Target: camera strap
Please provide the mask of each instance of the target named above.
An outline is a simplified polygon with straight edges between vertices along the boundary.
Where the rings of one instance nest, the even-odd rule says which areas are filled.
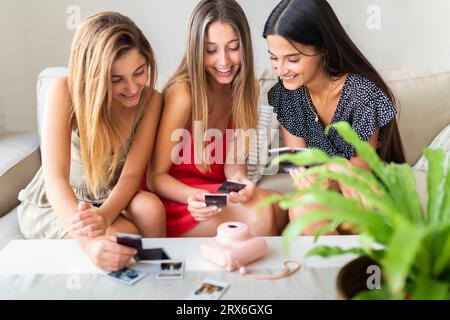
[[[284,269],[281,273],[272,275],[266,274],[259,274],[249,273],[246,267],[244,266],[239,267],[239,272],[240,274],[250,278],[261,280],[275,280],[290,276],[296,272],[301,269],[301,265],[297,262],[292,260],[287,260],[283,262],[284,268]],[[291,269],[289,269],[289,268],[290,263],[291,264],[295,266]]]

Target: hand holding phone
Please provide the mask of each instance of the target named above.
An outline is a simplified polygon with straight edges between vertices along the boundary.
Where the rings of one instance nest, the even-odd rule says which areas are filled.
[[[118,243],[122,245],[135,248],[137,250],[137,254],[134,257],[136,261],[145,260],[165,260],[170,259],[169,255],[165,251],[163,248],[159,248],[143,249],[142,244],[142,238],[140,235],[134,234],[120,233],[116,233],[115,235]]]
[[[225,181],[217,190],[217,192],[222,193],[238,192],[246,187],[246,185],[244,184],[231,181]]]
[[[268,153],[269,157],[273,159],[277,156],[285,154],[295,154],[307,150],[307,148],[293,147],[285,147],[281,148],[277,148],[268,150]],[[316,166],[316,164],[306,165],[303,166],[297,165],[287,160],[279,162],[280,169],[281,168],[284,172],[289,173],[293,170],[295,170],[302,167],[309,168],[315,166]]]
[[[205,198],[205,202],[208,208],[209,207],[214,206],[219,207],[223,207],[227,205],[227,195],[225,194],[206,194],[204,196]]]
[[[225,191],[228,195],[228,203],[245,203],[252,199],[254,194],[256,190],[256,185],[246,177],[241,177],[238,181],[240,182],[226,181],[217,191]]]
[[[226,204],[226,194],[210,194],[205,190],[189,197],[187,203],[187,208],[190,213],[195,221],[202,222],[209,220],[216,215],[222,211],[221,206],[223,206],[225,199],[225,206]]]

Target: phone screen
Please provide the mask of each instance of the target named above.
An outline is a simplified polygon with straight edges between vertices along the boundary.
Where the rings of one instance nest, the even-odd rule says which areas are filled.
[[[139,260],[169,260],[170,258],[163,248],[153,248],[151,249],[144,249],[140,252],[139,253]]]

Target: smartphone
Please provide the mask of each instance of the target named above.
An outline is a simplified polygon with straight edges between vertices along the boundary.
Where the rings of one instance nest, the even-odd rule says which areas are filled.
[[[116,233],[115,235],[118,243],[122,245],[135,248],[138,251],[134,258],[136,261],[145,260],[165,260],[170,259],[169,255],[165,251],[163,248],[143,249],[142,244],[142,238],[140,235],[134,234],[120,233]]]
[[[117,233],[115,234],[117,241],[117,243],[125,246],[132,247],[138,250],[142,250],[142,238],[140,235],[136,234],[121,233]]]
[[[136,261],[143,260],[147,261],[150,260],[169,260],[170,258],[169,256],[163,248],[152,248],[150,249],[143,249],[141,253],[139,254],[138,255],[138,259],[136,259]]]
[[[208,207],[211,206],[213,206],[222,207],[227,205],[227,195],[225,194],[206,194],[205,197],[205,202]]]
[[[270,158],[274,158],[277,156],[284,154],[294,154],[307,150],[307,148],[293,147],[295,148],[286,147],[282,147],[284,148],[277,148],[268,150],[268,154]],[[279,164],[280,168],[285,172],[289,173],[291,170],[299,168],[300,166],[296,165],[289,161],[280,161]],[[309,168],[315,166],[315,164],[311,164],[313,165],[302,166],[302,167]]]
[[[307,150],[306,148],[295,147],[293,148],[288,147],[284,147],[280,148],[268,149],[268,156],[271,157],[275,157],[282,154],[293,154]]]
[[[234,182],[230,181],[225,181],[217,190],[217,192],[223,193],[238,192],[246,187],[246,185],[244,184]]]

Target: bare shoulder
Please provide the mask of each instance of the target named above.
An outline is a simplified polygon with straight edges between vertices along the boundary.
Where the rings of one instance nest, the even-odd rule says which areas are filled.
[[[184,81],[178,81],[173,84],[166,89],[164,93],[165,108],[168,107],[169,109],[176,108],[180,112],[186,112],[190,113],[191,109],[191,92],[189,83]]]
[[[162,105],[162,96],[160,92],[155,89],[151,89],[146,91],[144,99],[145,107],[145,112],[160,112]]]
[[[51,110],[51,114],[70,114],[72,110],[68,85],[68,77],[62,77],[54,81],[49,87],[46,102],[45,108]]]
[[[68,78],[67,76],[56,79],[49,87],[49,92],[51,96],[49,97],[57,96],[68,97],[69,93],[68,82]]]

